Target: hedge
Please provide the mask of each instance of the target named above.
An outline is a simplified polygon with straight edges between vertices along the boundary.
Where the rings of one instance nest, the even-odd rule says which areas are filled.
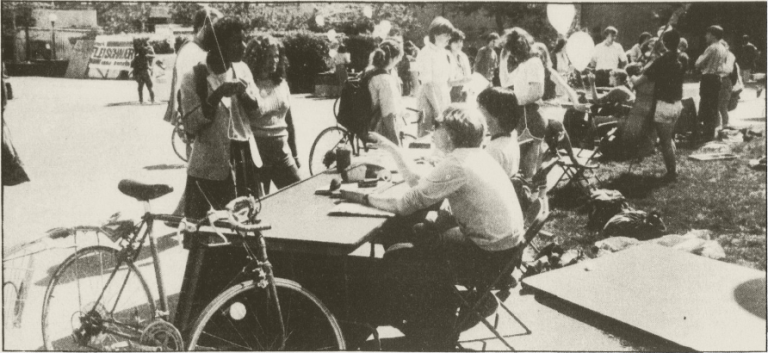
[[[292,93],[306,93],[313,92],[316,76],[331,69],[326,59],[329,51],[329,40],[326,33],[318,33],[307,31],[288,31],[284,32],[252,32],[250,38],[268,34],[280,39],[285,47],[289,65],[287,77]],[[349,37],[339,33],[337,39],[347,47],[351,57],[351,68],[358,72],[363,70],[368,64],[368,57],[375,47],[375,39],[368,35],[354,35]]]

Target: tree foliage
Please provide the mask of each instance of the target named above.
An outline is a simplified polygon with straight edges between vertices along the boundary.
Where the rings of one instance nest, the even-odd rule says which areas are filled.
[[[143,24],[148,21],[151,6],[147,3],[132,3],[110,2],[95,2],[91,4],[97,13],[97,24],[102,27],[105,33],[109,34],[143,32]]]
[[[538,41],[550,45],[557,39],[557,34],[554,28],[549,24],[546,12],[547,4],[539,3],[499,2],[490,3],[472,2],[457,4],[454,10],[460,14],[469,15],[475,13],[479,13],[485,16],[493,19],[498,33],[503,33],[504,29],[515,27],[519,27],[523,28],[531,34]]]

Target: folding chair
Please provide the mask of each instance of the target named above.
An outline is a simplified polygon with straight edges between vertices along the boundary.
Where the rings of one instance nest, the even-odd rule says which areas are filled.
[[[602,154],[601,148],[616,138],[616,134],[618,123],[613,121],[598,123],[595,118],[594,114],[588,113],[588,124],[590,127],[590,134],[593,146],[592,151],[581,149],[574,155],[579,163],[576,163],[567,156],[563,156],[564,152],[560,150],[551,151],[557,159],[557,164],[563,171],[563,173],[555,184],[556,185],[567,178],[568,182],[566,186],[572,184],[586,197],[590,196],[592,191],[602,182],[592,170],[598,168],[600,163],[594,164]]]
[[[509,291],[508,286],[504,286],[505,279],[510,277],[513,271],[521,265],[523,251],[539,233],[550,215],[546,207],[542,207],[542,210],[528,228],[525,233],[523,243],[517,246],[511,259],[497,276],[489,282],[484,284],[474,285],[475,289],[479,295],[476,300],[468,301],[454,285],[452,287],[454,293],[460,300],[463,306],[461,310],[469,310],[469,313],[477,318],[502,342],[510,349],[515,350],[512,346],[498,330],[498,311],[496,314],[495,324],[492,325],[478,310],[486,299],[493,295],[492,290],[499,290],[500,292]],[[525,331],[524,336],[533,332],[499,299],[499,306],[519,324],[522,326]],[[466,316],[461,320],[457,320],[454,327],[454,331],[457,335],[461,333],[461,329],[470,316]]]

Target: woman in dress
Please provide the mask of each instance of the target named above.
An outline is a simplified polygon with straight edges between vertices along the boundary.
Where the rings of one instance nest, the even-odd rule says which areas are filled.
[[[525,30],[515,27],[508,31],[505,37],[504,49],[501,56],[500,67],[500,79],[502,87],[510,87],[514,92],[518,102],[521,119],[518,128],[520,148],[520,171],[526,179],[532,178],[538,168],[541,145],[545,137],[547,124],[546,119],[540,114],[538,101],[543,97],[545,82],[545,70],[541,60],[536,56],[532,47],[534,43],[533,38]]]
[[[420,51],[416,61],[419,69],[419,76],[422,86],[418,95],[418,109],[423,112],[423,117],[418,126],[418,137],[424,136],[434,130],[434,121],[450,103],[450,90],[449,81],[452,77],[452,70],[449,59],[450,53],[445,49],[451,37],[454,27],[448,20],[442,17],[436,17],[430,25],[428,32],[428,38],[425,42],[424,48]]]
[[[246,49],[246,61],[252,72],[258,93],[257,98],[258,108],[249,111],[250,124],[263,165],[263,181],[265,190],[269,191],[269,183],[272,182],[280,189],[300,180],[298,168],[300,167],[296,143],[295,131],[291,113],[290,90],[285,78],[287,66],[284,46],[272,36],[263,36],[251,40]]]

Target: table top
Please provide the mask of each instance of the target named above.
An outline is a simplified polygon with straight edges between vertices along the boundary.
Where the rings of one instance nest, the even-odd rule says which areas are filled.
[[[625,323],[683,346],[702,351],[765,351],[766,345],[766,273],[653,244],[646,244],[525,279],[525,284],[579,306]]]

